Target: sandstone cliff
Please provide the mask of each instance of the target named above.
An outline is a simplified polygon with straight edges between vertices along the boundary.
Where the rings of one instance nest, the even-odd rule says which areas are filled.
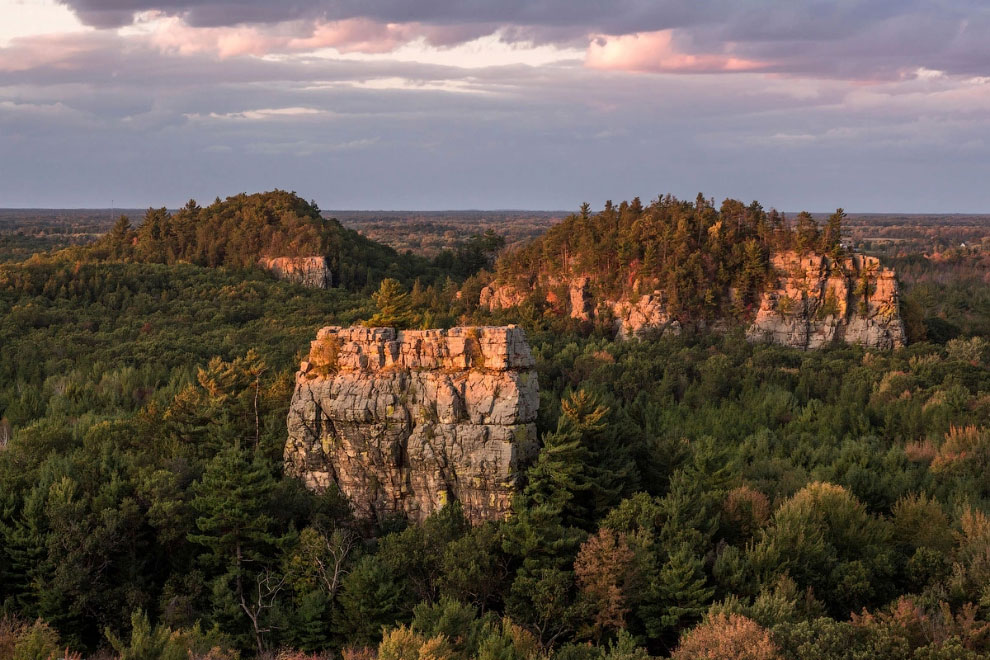
[[[805,349],[816,349],[835,341],[845,341],[883,350],[899,347],[906,343],[903,325],[899,315],[899,295],[894,271],[881,266],[877,258],[853,255],[837,261],[825,256],[787,251],[772,256],[772,279],[763,290],[758,310],[747,324],[747,337],[753,341],[765,341]],[[579,320],[608,319],[614,324],[617,337],[624,339],[654,334],[681,332],[681,322],[670,312],[665,293],[636,282],[632,289],[640,292],[645,288],[651,291],[618,297],[595,296],[593,278],[578,276],[565,281],[550,279],[539,284],[549,305]],[[521,285],[494,283],[482,289],[479,304],[488,309],[504,309],[517,305],[534,292]],[[724,320],[706,324],[710,330],[718,330],[729,325]]]
[[[325,257],[313,256],[311,257],[287,257],[263,258],[259,260],[259,265],[274,274],[277,278],[297,283],[314,288],[329,288],[333,285],[332,273]]]
[[[534,363],[522,329],[511,326],[397,332],[390,328],[322,328],[311,346],[310,358],[301,364],[288,417],[288,439],[285,449],[286,471],[303,479],[310,488],[324,489],[334,482],[350,500],[358,517],[368,519],[398,513],[418,522],[448,502],[458,499],[471,522],[502,518],[508,513],[520,466],[531,459],[537,450],[535,421],[539,400]]]
[[[819,348],[834,341],[843,341],[886,350],[906,345],[905,331],[899,312],[899,295],[894,271],[881,266],[877,258],[854,254],[839,261],[818,255],[799,255],[793,251],[774,255],[772,262],[777,278],[764,292],[758,312],[747,332],[749,338],[809,349]]]

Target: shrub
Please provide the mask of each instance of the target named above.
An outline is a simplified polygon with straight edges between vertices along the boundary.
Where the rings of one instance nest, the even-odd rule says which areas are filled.
[[[318,375],[325,376],[336,372],[338,368],[339,355],[341,346],[339,338],[335,335],[328,335],[319,339],[312,345],[309,359],[312,367]]]
[[[11,660],[49,660],[62,654],[58,633],[46,623],[39,619],[29,626],[24,626],[18,636],[11,655]]]

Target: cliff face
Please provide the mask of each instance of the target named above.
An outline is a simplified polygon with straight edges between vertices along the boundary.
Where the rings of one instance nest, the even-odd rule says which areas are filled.
[[[289,257],[263,258],[259,260],[259,265],[273,273],[277,278],[297,283],[314,288],[329,288],[333,285],[332,274],[325,257],[313,256],[315,257]]]
[[[519,467],[532,458],[537,450],[535,421],[539,400],[534,363],[522,329],[511,326],[397,332],[390,328],[322,328],[312,344],[309,359],[301,364],[288,417],[288,439],[285,449],[286,471],[303,479],[310,488],[324,489],[334,482],[350,500],[358,518],[371,519],[390,514],[402,514],[417,522],[452,500],[460,500],[467,518],[473,522],[502,518],[508,513]]]
[[[842,341],[887,350],[906,345],[905,332],[899,313],[899,296],[894,271],[881,266],[877,258],[854,254],[839,261],[818,255],[801,256],[792,251],[774,255],[773,264],[777,277],[775,282],[764,292],[758,312],[747,332],[749,338],[809,349],[819,348],[834,341]]]
[[[747,337],[753,341],[765,341],[805,349],[819,348],[834,341],[844,341],[884,350],[900,347],[906,343],[903,325],[899,315],[899,295],[894,271],[881,266],[876,258],[855,254],[838,261],[819,255],[802,255],[789,251],[773,255],[772,262],[774,277],[763,291],[758,310],[747,328]],[[657,288],[650,293],[626,296],[618,299],[595,297],[590,277],[580,275],[565,282],[549,280],[542,285],[552,291],[565,286],[567,294],[548,293],[547,303],[579,320],[612,319],[618,338],[626,339],[658,333],[679,333],[681,323],[670,311],[665,293]],[[517,305],[531,293],[522,287],[509,284],[492,284],[482,290],[480,304],[489,309],[502,309]],[[714,331],[727,324],[718,321],[708,327]],[[644,287],[638,281],[633,289],[640,292]]]

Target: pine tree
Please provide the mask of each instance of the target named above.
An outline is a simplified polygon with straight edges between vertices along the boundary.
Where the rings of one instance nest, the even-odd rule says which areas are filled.
[[[270,496],[276,484],[266,464],[235,444],[219,452],[208,465],[200,483],[195,486],[192,507],[199,515],[196,519],[196,526],[199,532],[187,536],[191,542],[204,546],[209,552],[201,557],[207,565],[218,568],[233,565],[239,569],[247,562],[261,561],[278,540],[272,532],[273,521],[267,512]]]
[[[377,292],[371,295],[375,301],[378,311],[373,317],[364,323],[368,327],[393,327],[399,329],[408,328],[414,320],[409,293],[404,290],[402,286],[396,279],[386,278],[381,283]]]
[[[797,217],[796,222],[796,247],[799,253],[805,253],[813,250],[817,248],[819,244],[819,228],[817,223],[811,214],[803,210]]]
[[[408,594],[393,572],[374,555],[367,555],[358,561],[353,570],[344,578],[333,623],[335,631],[354,646],[369,646],[379,643],[383,626],[393,625],[410,612]]]
[[[824,232],[821,238],[821,251],[834,257],[835,258],[841,256],[841,241],[842,223],[846,216],[845,212],[842,208],[838,208],[835,213],[830,216]]]
[[[200,557],[203,564],[217,576],[214,582],[214,608],[221,618],[233,618],[241,613],[249,620],[259,653],[263,651],[263,633],[267,631],[260,621],[264,609],[271,609],[278,590],[272,587],[273,582],[266,567],[266,562],[280,542],[273,532],[273,521],[267,512],[275,482],[269,469],[259,457],[250,455],[236,443],[219,452],[208,465],[201,481],[193,487],[194,497],[190,505],[198,515],[195,522],[198,533],[188,535],[188,540],[207,549]]]
[[[658,582],[654,585],[658,598],[647,610],[653,610],[654,617],[646,622],[652,636],[659,637],[696,623],[707,609],[714,594],[714,589],[708,586],[702,560],[687,544],[683,544],[672,554],[660,570]]]
[[[671,478],[670,490],[660,502],[666,517],[661,533],[661,541],[666,548],[675,548],[686,543],[699,552],[709,546],[718,528],[721,503],[721,492],[717,490],[697,471],[678,470]]]
[[[122,259],[128,256],[131,248],[130,243],[133,233],[131,224],[127,216],[121,215],[101,242],[105,245],[108,253],[107,256],[112,259]]]
[[[294,646],[303,651],[312,652],[327,648],[330,641],[328,626],[330,604],[325,593],[318,588],[303,594],[298,598],[290,632],[290,638]]]
[[[607,433],[610,408],[599,403],[596,397],[581,389],[561,402],[562,413],[555,432],[544,437],[544,445],[535,463],[527,473],[528,483],[523,495],[533,504],[546,504],[558,510],[568,525],[587,525],[617,503],[620,493],[633,479],[635,465],[627,451],[615,446],[614,438]]]

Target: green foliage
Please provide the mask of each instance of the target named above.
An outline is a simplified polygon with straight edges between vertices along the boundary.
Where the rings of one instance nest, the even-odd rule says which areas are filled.
[[[714,593],[714,589],[708,586],[701,559],[695,555],[689,545],[683,544],[672,554],[660,570],[658,583],[655,588],[660,598],[656,612],[658,616],[653,623],[654,628],[652,632],[658,636],[660,631],[678,630],[699,620],[709,604]]]
[[[833,613],[840,615],[867,605],[881,602],[890,592],[885,588],[894,570],[894,558],[889,549],[891,531],[888,524],[869,515],[863,506],[846,489],[826,483],[814,483],[801,490],[779,508],[754,551],[754,562],[765,571],[788,573],[802,587],[809,587],[833,605]]]
[[[344,578],[339,599],[339,607],[334,616],[334,630],[351,644],[362,646],[375,645],[380,641],[383,627],[408,619],[412,605],[407,589],[398,576],[381,560],[373,555],[367,555],[358,561],[351,572]]]
[[[20,633],[11,651],[10,660],[49,660],[61,652],[59,636],[55,630],[41,620],[37,620]]]
[[[394,327],[398,329],[406,329],[413,321],[413,313],[411,309],[409,293],[403,290],[401,285],[396,279],[386,278],[381,283],[379,288],[372,296],[375,301],[378,312],[364,323],[370,327]]]
[[[146,614],[138,609],[131,616],[131,630],[129,639],[125,641],[108,630],[107,637],[113,649],[119,656],[119,660],[186,660],[190,658],[209,658],[209,660],[237,660],[238,654],[230,648],[230,641],[216,629],[204,633],[197,624],[192,629],[183,631],[173,631],[161,625],[152,626]]]

